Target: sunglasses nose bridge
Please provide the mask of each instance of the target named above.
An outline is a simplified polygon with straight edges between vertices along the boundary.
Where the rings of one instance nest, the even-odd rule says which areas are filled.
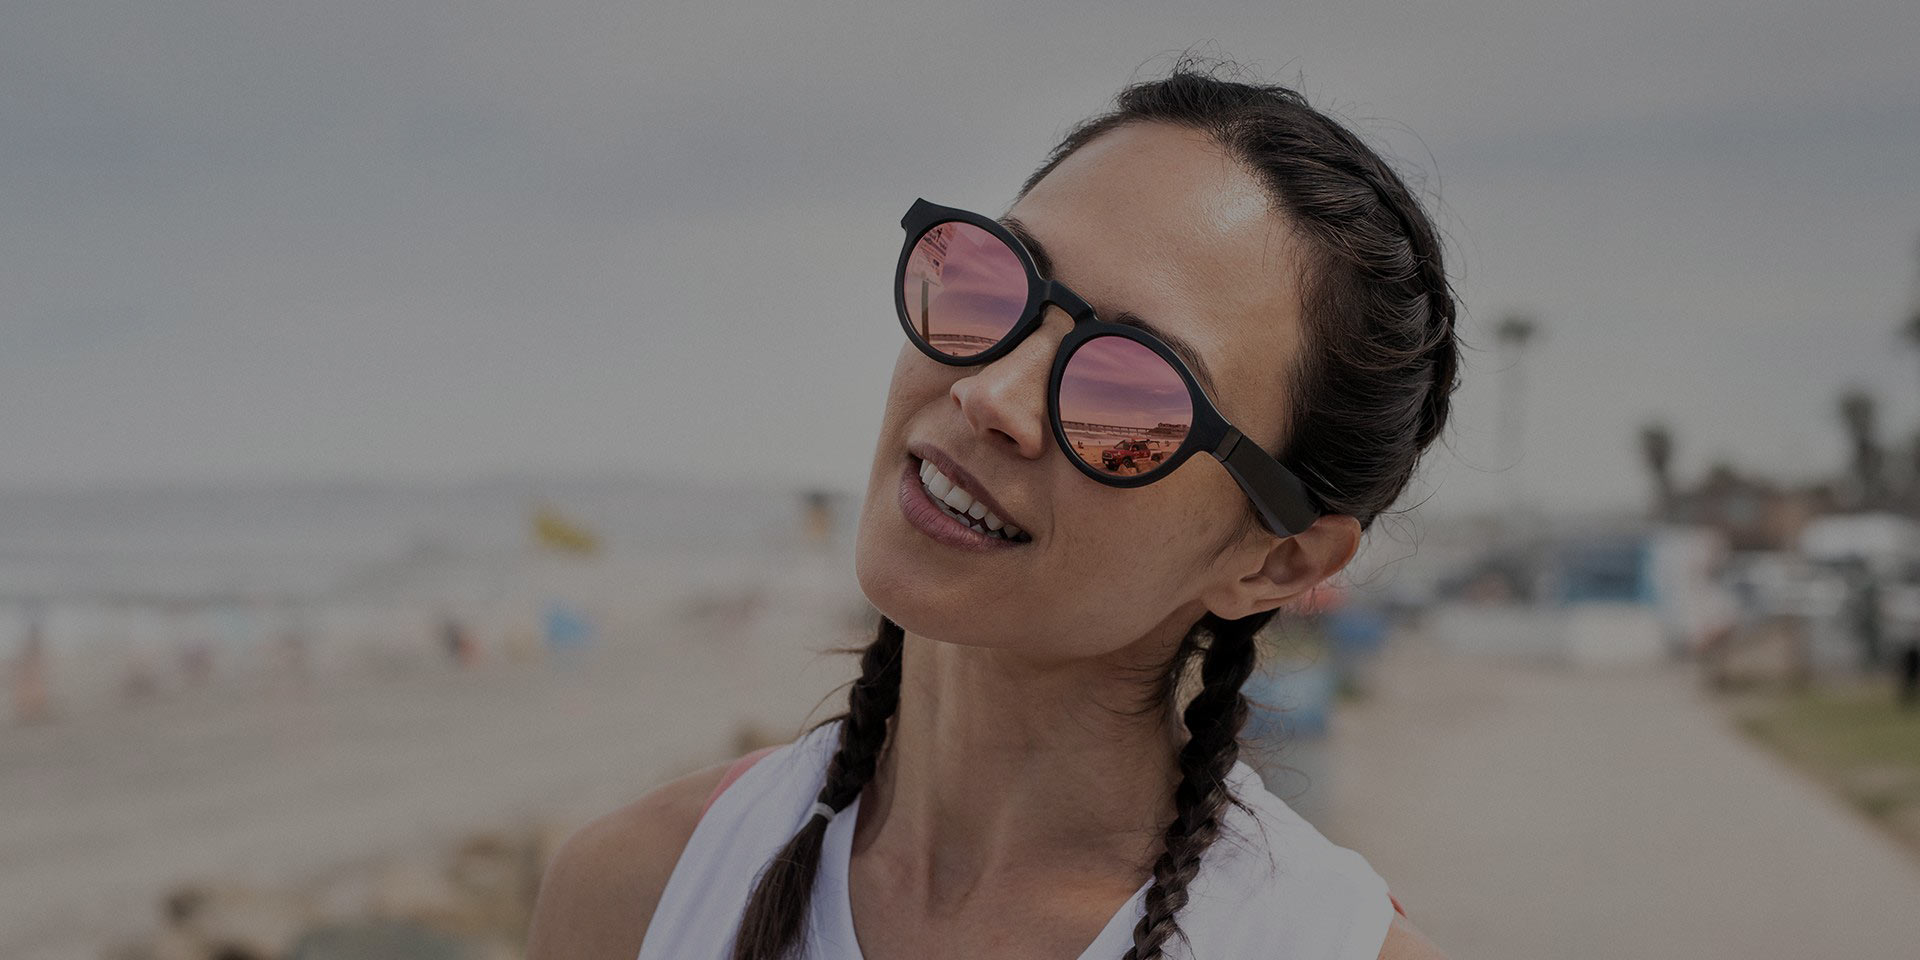
[[[1092,318],[1094,314],[1093,308],[1086,301],[1059,281],[1048,280],[1042,294],[1042,305],[1051,304],[1060,307],[1076,324]]]

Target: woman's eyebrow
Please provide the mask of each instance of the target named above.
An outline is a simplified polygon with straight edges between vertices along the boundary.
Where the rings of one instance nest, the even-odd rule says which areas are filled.
[[[1134,327],[1149,332],[1162,341],[1185,363],[1204,389],[1211,395],[1218,396],[1214,380],[1202,354],[1189,340],[1130,311],[1121,311],[1111,316],[1101,316],[1107,322]],[[1004,216],[998,220],[1027,248],[1040,272],[1051,279],[1053,273],[1053,261],[1043,245],[1020,220],[1011,216]]]
[[[1010,215],[1000,218],[1000,222],[1028,249],[1041,273],[1049,277],[1053,274],[1053,263],[1046,249],[1030,231],[1022,221]]]
[[[1190,341],[1168,330],[1164,329],[1129,311],[1122,311],[1113,315],[1100,318],[1112,323],[1134,327],[1147,331],[1165,343],[1188,367],[1204,389],[1211,395],[1218,396],[1214,380],[1203,356]]]

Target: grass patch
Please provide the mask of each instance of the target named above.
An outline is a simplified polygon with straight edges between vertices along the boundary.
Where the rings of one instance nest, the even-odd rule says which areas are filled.
[[[1896,704],[1890,683],[1856,683],[1821,687],[1806,692],[1742,697],[1734,707],[1738,723],[1748,734],[1829,785],[1866,814],[1895,831],[1920,850],[1920,710],[1903,710]]]

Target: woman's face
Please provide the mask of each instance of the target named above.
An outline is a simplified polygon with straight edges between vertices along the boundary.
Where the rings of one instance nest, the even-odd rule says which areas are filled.
[[[1009,354],[983,366],[955,367],[927,358],[902,335],[858,531],[855,566],[863,591],[875,607],[911,633],[956,644],[1014,648],[1051,660],[1094,656],[1181,633],[1205,611],[1242,616],[1248,575],[1285,546],[1264,531],[1234,539],[1249,504],[1221,463],[1198,454],[1155,483],[1133,488],[1106,487],[1078,471],[1055,444],[1048,419],[1046,385],[1055,350],[1073,321],[1051,306],[1040,327]],[[1295,238],[1256,177],[1203,133],[1163,124],[1133,124],[1107,133],[1067,157],[1009,211],[1051,259],[1051,274],[1086,299],[1103,318],[1126,311],[1191,342],[1212,374],[1211,393],[1224,417],[1271,450],[1286,418],[1284,380],[1300,343]],[[968,550],[931,536],[908,519],[924,444],[939,449],[975,480],[1031,542]]]

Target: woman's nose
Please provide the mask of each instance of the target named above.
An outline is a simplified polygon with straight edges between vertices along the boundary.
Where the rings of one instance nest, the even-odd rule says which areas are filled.
[[[979,434],[999,433],[1020,456],[1035,460],[1046,453],[1049,428],[1046,399],[1046,387],[1051,365],[1060,341],[1073,323],[1059,308],[1050,306],[1042,325],[1027,336],[1012,352],[973,370],[953,383],[949,394],[972,429]]]

